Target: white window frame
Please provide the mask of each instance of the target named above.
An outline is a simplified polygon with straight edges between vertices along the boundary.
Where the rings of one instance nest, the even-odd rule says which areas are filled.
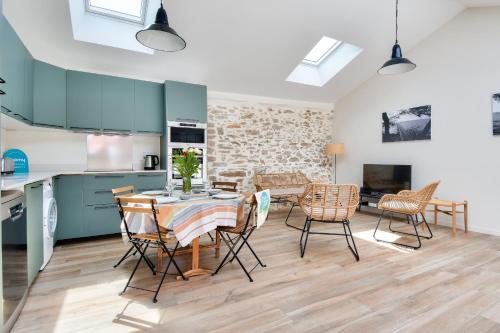
[[[83,0],[85,3],[85,8],[86,12],[93,14],[100,15],[110,18],[137,24],[144,25],[145,23],[148,5],[148,0],[141,0],[141,13],[140,17],[135,16],[111,10],[104,8],[93,6],[90,4],[90,0]]]
[[[343,42],[338,40],[336,40],[336,41],[318,60],[314,61],[309,60],[305,58],[302,61],[302,63],[309,65],[316,66],[318,66],[333,52],[341,46]],[[316,45],[312,48],[316,47]]]

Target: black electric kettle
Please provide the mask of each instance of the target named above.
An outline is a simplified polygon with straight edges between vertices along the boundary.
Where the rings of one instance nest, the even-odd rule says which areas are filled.
[[[144,170],[154,170],[157,168],[155,167],[159,165],[159,157],[156,155],[145,155],[144,160],[145,158],[144,166]]]

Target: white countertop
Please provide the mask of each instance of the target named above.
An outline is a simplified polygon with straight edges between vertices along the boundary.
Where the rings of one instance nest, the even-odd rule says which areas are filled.
[[[60,175],[82,175],[105,174],[124,174],[147,173],[166,173],[166,170],[134,170],[132,171],[73,171],[65,171],[43,172],[31,172],[27,174],[22,174],[1,176],[1,191],[10,190],[19,188],[23,188],[25,185],[41,181]]]

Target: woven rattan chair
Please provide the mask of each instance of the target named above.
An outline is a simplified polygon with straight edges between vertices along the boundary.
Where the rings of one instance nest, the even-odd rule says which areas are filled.
[[[359,199],[359,190],[356,185],[344,184],[309,184],[303,195],[299,197],[299,204],[303,211],[307,216],[303,227],[300,241],[301,257],[304,257],[309,234],[336,235],[345,236],[349,248],[357,261],[359,261],[359,255],[352,233],[350,226],[350,220],[354,214],[358,205]],[[310,232],[312,222],[316,222],[332,224],[342,224],[345,233]]]
[[[379,220],[374,232],[373,236],[375,240],[401,246],[415,249],[419,249],[422,245],[421,238],[430,239],[434,236],[425,218],[424,212],[436,189],[440,182],[434,182],[415,192],[406,190],[401,191],[397,194],[388,194],[383,196],[378,205],[378,208],[382,210]],[[377,239],[376,234],[383,218],[386,213],[389,213],[390,217],[389,224],[389,229],[391,232],[409,236],[416,237],[418,244],[417,246],[402,243],[385,241],[386,240]],[[393,216],[394,213],[402,214],[406,216],[406,222],[412,225],[415,233],[409,233],[396,230],[392,228]],[[421,235],[418,233],[417,226],[423,224],[429,232],[428,236]],[[418,216],[420,214],[423,221],[419,221]]]
[[[159,213],[156,199],[152,198],[140,198],[126,195],[124,196],[117,196],[114,198],[117,203],[120,213],[123,218],[123,222],[130,241],[140,256],[128,280],[126,285],[120,294],[124,294],[128,288],[131,288],[154,292],[153,302],[156,303],[158,294],[170,266],[173,263],[180,277],[185,280],[183,273],[177,264],[174,258],[179,245],[178,240],[174,249],[169,249],[167,245],[167,241],[176,239],[172,232],[159,226],[157,217]],[[139,265],[143,259],[147,264],[149,260],[146,255],[146,251],[150,246],[160,248],[168,255],[169,259],[168,263],[156,290],[151,290],[129,285],[137,270]],[[133,214],[147,214],[153,218],[155,225],[156,232],[148,233],[131,233],[128,219],[132,218]]]

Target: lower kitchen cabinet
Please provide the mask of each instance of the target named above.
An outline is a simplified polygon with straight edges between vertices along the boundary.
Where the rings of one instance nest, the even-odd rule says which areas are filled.
[[[84,232],[83,201],[83,184],[84,176],[60,176],[55,177],[56,195],[56,199],[58,210],[58,218],[56,232],[56,238],[60,240],[84,237]]]
[[[25,191],[27,211],[27,243],[28,279],[28,284],[31,285],[40,270],[43,263],[43,183],[41,182],[30,184],[25,186]]]
[[[55,181],[56,197],[58,208],[58,219],[56,236],[57,240],[61,240],[115,234],[121,232],[120,226],[121,222],[117,207],[113,200],[111,189],[129,185],[134,185],[136,193],[148,190],[159,190],[164,189],[166,182],[166,174],[162,172],[145,172],[143,173],[96,174],[88,175],[65,175],[56,177]]]
[[[102,205],[98,205],[86,206],[84,209],[84,224],[85,236],[89,237],[102,235],[120,233],[121,231],[120,226],[121,220],[117,208],[116,204],[106,204]]]

